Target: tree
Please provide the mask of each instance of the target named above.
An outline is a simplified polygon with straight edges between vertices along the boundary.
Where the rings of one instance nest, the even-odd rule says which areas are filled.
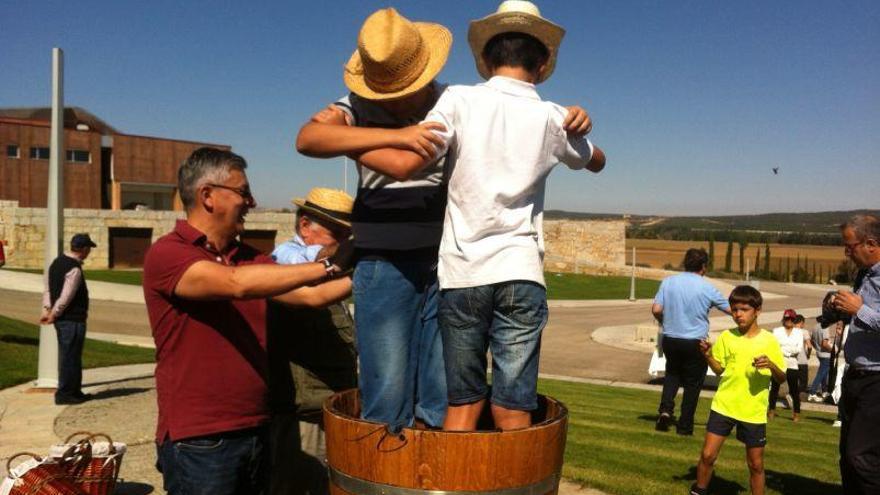
[[[745,267],[745,261],[746,257],[745,255],[745,251],[748,245],[748,241],[742,238],[737,241],[739,248],[739,272],[744,275],[746,270]]]
[[[728,241],[726,254],[725,259],[724,272],[732,272],[732,262],[733,244],[733,240]]]
[[[760,271],[761,251],[759,247],[756,248],[756,253],[754,271],[756,274],[760,274]]]
[[[709,241],[708,258],[708,268],[709,272],[714,271],[715,246],[714,233],[710,233]]]

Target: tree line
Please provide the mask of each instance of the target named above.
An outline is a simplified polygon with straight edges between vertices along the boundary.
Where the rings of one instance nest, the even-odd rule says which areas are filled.
[[[717,230],[667,226],[655,226],[643,227],[632,225],[627,227],[626,234],[627,238],[638,239],[651,239],[706,242],[712,240],[724,242],[744,242],[749,243],[772,244],[833,245],[840,246],[842,242],[839,233],[824,233],[800,231],[794,232],[781,231],[777,232],[749,231],[721,229]]]

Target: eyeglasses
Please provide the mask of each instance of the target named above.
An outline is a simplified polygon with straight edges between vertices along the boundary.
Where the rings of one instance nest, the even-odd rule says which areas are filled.
[[[239,188],[232,187],[218,184],[209,183],[208,186],[213,187],[224,189],[234,192],[240,196],[246,203],[251,204],[255,204],[255,199],[249,187]]]

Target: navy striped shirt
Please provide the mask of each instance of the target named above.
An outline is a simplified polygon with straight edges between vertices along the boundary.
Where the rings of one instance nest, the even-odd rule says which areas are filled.
[[[419,172],[409,180],[402,182],[371,170],[358,163],[359,184],[352,214],[352,226],[356,247],[368,256],[372,254],[383,257],[393,257],[396,253],[410,255],[413,250],[424,251],[434,258],[440,243],[447,198],[448,177],[444,157]],[[445,85],[435,83],[434,97],[424,110],[406,119],[396,117],[374,102],[352,94],[338,100],[335,104],[348,114],[353,125],[363,127],[398,128],[418,124],[445,89]]]

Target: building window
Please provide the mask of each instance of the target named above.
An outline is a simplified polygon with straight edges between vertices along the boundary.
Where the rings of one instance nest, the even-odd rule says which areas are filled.
[[[30,158],[33,159],[48,160],[50,153],[49,147],[30,147]]]
[[[7,159],[8,158],[20,159],[20,150],[18,145],[7,145],[6,152]]]
[[[89,150],[67,150],[66,160],[69,162],[87,163],[91,163],[91,156]]]

